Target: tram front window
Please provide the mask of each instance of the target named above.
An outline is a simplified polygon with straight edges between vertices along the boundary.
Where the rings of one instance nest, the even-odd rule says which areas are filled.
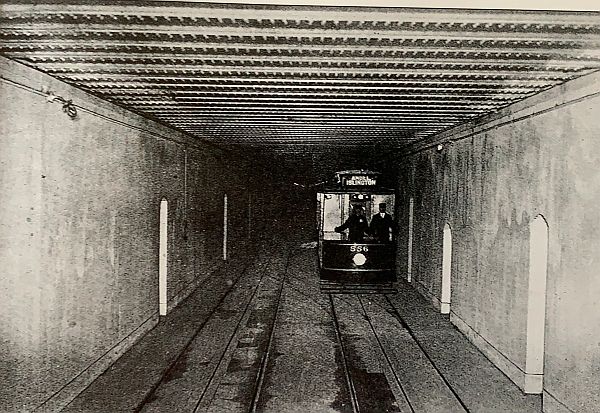
[[[366,233],[369,231],[369,226],[363,210],[362,206],[358,205],[354,205],[352,211],[352,215],[350,215],[344,224],[335,228],[335,232],[341,233],[348,229],[348,240],[351,242],[360,243],[364,242]]]
[[[392,242],[395,226],[394,220],[391,215],[386,212],[386,203],[379,203],[379,212],[372,217],[370,226],[369,231],[375,240],[380,243]]]

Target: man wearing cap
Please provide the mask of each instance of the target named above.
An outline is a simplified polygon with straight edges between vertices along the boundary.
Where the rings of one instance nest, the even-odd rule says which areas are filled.
[[[344,224],[340,226],[335,228],[335,231],[340,233],[344,231],[345,229],[349,229],[349,233],[348,240],[351,242],[364,242],[364,236],[366,231],[367,233],[369,228],[368,224],[367,219],[364,215],[363,208],[359,205],[353,205],[353,214],[350,216],[348,218]]]
[[[386,212],[386,203],[379,203],[379,213],[373,216],[370,226],[370,232],[377,242],[383,243],[392,241],[392,235],[394,231],[394,221],[391,215]]]

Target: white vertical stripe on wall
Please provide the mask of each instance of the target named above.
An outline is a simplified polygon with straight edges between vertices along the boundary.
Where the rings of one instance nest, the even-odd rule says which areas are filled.
[[[537,215],[531,224],[530,229],[529,274],[528,299],[527,328],[527,343],[525,373],[525,384],[524,389],[525,393],[541,393],[543,388],[545,326],[546,310],[546,288],[548,253],[548,224],[542,215]]]
[[[164,199],[160,203],[159,242],[159,315],[166,315],[167,311],[167,281],[168,259],[168,201]]]
[[[442,269],[442,278],[441,301],[441,305],[440,310],[442,314],[450,314],[451,294],[451,271],[452,261],[452,233],[451,228],[448,223],[446,223],[443,232],[443,246]]]
[[[414,199],[411,197],[409,201],[409,211],[408,234],[408,245],[407,268],[407,281],[412,283],[412,262],[413,240],[413,227]]]
[[[227,260],[227,248],[228,228],[228,199],[227,194],[224,194],[223,219],[223,260]]]

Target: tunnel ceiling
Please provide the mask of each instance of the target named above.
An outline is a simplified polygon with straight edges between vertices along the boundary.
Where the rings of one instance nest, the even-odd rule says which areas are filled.
[[[283,163],[308,180],[317,179],[337,168],[371,166],[376,153],[387,152],[497,110],[512,103],[600,67],[600,12],[544,12],[442,9],[280,6],[170,2],[76,2],[4,1],[0,6],[0,52],[9,58],[38,69],[79,88],[201,138],[229,148],[235,148],[269,163]]]

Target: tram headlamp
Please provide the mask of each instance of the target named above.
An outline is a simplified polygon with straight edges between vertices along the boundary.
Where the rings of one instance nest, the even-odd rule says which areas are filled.
[[[360,253],[358,253],[354,255],[352,259],[355,265],[360,266],[364,264],[365,264],[366,260],[367,260],[364,254]]]

